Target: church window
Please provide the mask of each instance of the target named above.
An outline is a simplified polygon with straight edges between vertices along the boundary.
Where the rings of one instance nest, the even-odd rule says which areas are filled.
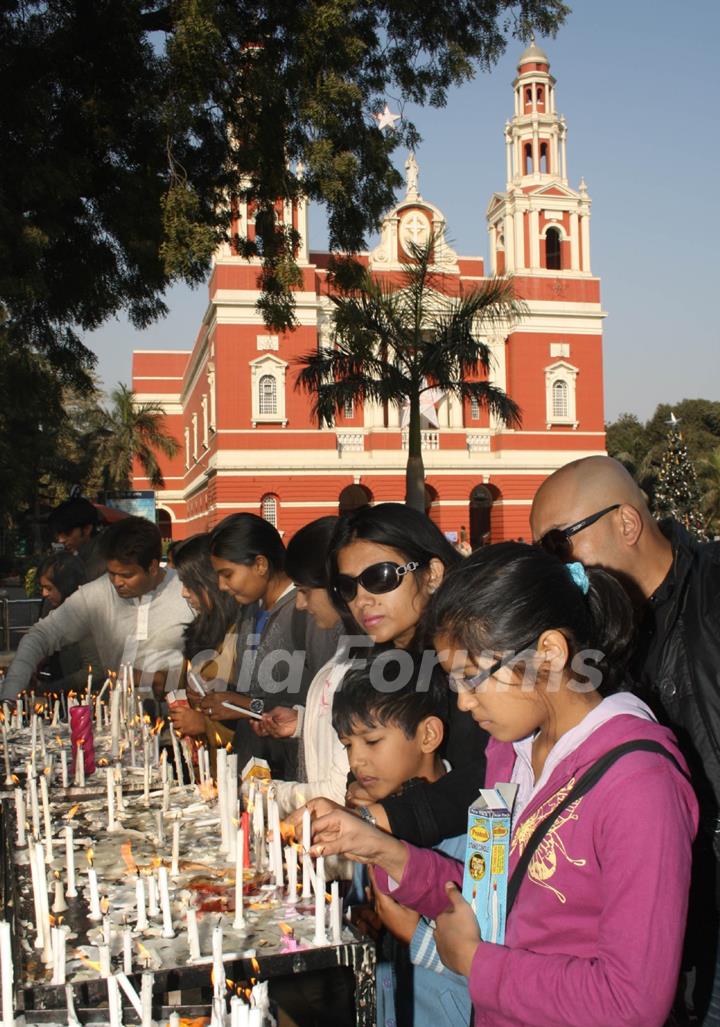
[[[558,380],[553,383],[552,390],[553,412],[553,419],[566,419],[568,415],[568,387],[566,382]]]
[[[576,429],[578,425],[576,406],[576,383],[579,369],[566,360],[558,360],[545,368],[546,406],[546,420],[548,430],[554,425],[565,425]]]
[[[531,88],[530,86],[526,88],[526,102],[528,103],[532,103],[532,86]]]
[[[554,270],[561,270],[561,244],[560,233],[557,228],[552,227],[547,230],[545,238],[546,260],[545,265],[547,269]]]
[[[479,420],[480,416],[480,406],[478,398],[475,396],[471,397],[470,406],[471,420]]]
[[[545,174],[549,172],[548,159],[548,145],[544,142],[540,144],[540,171]]]
[[[533,169],[532,144],[527,142],[524,147],[524,160],[525,168],[524,172],[526,175],[531,173]]]
[[[277,384],[274,375],[264,375],[260,378],[259,385],[259,414],[271,415],[277,413]]]
[[[264,495],[261,501],[261,517],[277,529],[278,515],[278,509],[277,498],[272,495]]]
[[[351,399],[346,399],[343,405],[343,416],[347,419],[352,419],[354,416],[354,401]]]
[[[542,103],[544,102],[543,97],[543,88],[539,85],[537,88],[537,103]]]

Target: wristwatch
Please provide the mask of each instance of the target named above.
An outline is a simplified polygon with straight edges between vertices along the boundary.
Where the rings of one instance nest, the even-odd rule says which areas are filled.
[[[357,807],[357,812],[360,818],[375,828],[377,825],[376,818],[372,814],[369,809],[365,806]]]
[[[265,706],[265,701],[261,698],[252,698],[249,704],[249,708],[252,713],[259,714],[263,714]]]

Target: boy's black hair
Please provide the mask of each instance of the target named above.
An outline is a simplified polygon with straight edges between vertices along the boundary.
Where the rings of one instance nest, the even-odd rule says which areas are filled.
[[[106,561],[116,561],[128,565],[135,564],[147,571],[153,560],[160,561],[162,554],[162,542],[159,528],[147,519],[135,516],[131,516],[111,524],[100,536],[100,551]]]
[[[76,528],[91,525],[94,533],[99,523],[99,516],[97,508],[88,500],[82,497],[76,497],[63,502],[51,511],[48,518],[48,527],[52,536],[56,537],[60,534],[67,534]]]
[[[349,670],[334,697],[332,717],[333,728],[340,737],[349,737],[359,724],[368,728],[390,725],[400,727],[408,738],[414,738],[421,721],[430,716],[436,716],[447,726],[449,711],[448,689],[440,674],[433,672],[428,681],[418,683],[418,661],[414,661],[415,671],[407,684],[393,690],[390,683],[378,689],[374,681],[383,682],[383,673],[379,665],[386,662],[389,654],[398,652],[390,648],[374,652],[364,668]]]

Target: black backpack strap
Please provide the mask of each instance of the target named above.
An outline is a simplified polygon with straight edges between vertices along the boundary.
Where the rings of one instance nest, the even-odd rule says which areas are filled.
[[[620,745],[610,750],[593,764],[579,779],[564,800],[544,819],[535,828],[508,882],[506,906],[506,915],[509,916],[533,856],[552,825],[569,806],[587,793],[616,761],[628,753],[636,751],[656,752],[671,761],[687,780],[688,776],[674,755],[661,744],[650,739],[638,739]]]

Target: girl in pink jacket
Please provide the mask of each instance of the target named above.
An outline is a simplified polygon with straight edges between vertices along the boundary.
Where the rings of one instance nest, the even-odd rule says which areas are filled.
[[[436,923],[435,940],[442,963],[466,977],[478,1027],[662,1027],[670,1011],[677,986],[689,888],[692,843],[697,824],[697,803],[673,735],[655,721],[648,707],[623,689],[632,636],[632,609],[620,585],[604,571],[565,564],[537,547],[507,542],[481,550],[445,579],[428,610],[429,629],[441,662],[458,694],[458,703],[493,737],[487,749],[487,788],[508,780],[517,784],[509,867],[511,876],[537,826],[559,808],[581,776],[613,749],[628,742],[635,746],[614,761],[590,789],[550,820],[522,878],[502,946],[481,938],[475,916],[460,894],[463,865],[430,850],[411,847],[345,811],[332,812],[315,821],[316,852],[343,853],[375,865],[377,886]]]

